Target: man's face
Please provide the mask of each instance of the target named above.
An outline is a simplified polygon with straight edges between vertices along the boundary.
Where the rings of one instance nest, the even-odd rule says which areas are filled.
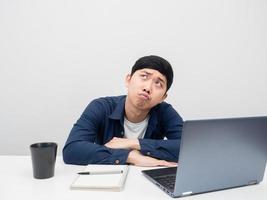
[[[160,103],[167,97],[166,90],[167,86],[167,82],[166,77],[156,70],[147,68],[146,68],[139,70],[135,71],[133,75],[127,75],[126,80],[126,85],[128,89],[128,98],[132,105],[139,109],[145,110],[149,110],[156,105]]]

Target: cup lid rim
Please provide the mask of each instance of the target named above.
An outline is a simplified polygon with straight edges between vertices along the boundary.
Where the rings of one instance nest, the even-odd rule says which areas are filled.
[[[30,148],[41,148],[39,147],[43,148],[47,148],[50,147],[57,146],[57,143],[53,142],[36,142],[38,143],[34,143],[30,145]]]

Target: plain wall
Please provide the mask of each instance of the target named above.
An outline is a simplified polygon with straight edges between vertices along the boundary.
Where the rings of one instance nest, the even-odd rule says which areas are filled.
[[[152,54],[164,57],[172,64],[174,71],[174,81],[166,101],[172,104],[184,120],[195,119],[254,116],[267,115],[267,11],[267,0],[191,0],[177,1],[137,0],[133,1],[119,0],[78,0],[72,1],[68,0],[11,0],[0,0],[0,154],[11,154],[20,155],[29,154],[29,145],[34,142],[45,141],[53,141],[59,144],[58,154],[61,154],[63,146],[73,125],[91,100],[98,97],[126,94],[124,83],[125,76],[139,57]]]

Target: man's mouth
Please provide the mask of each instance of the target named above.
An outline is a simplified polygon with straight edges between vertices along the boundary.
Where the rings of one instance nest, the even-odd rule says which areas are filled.
[[[149,95],[148,95],[145,93],[140,93],[139,95],[142,99],[147,100],[151,99],[150,98]]]

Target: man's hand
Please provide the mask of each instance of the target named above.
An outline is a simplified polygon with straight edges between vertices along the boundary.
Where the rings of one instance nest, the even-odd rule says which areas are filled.
[[[166,160],[160,160],[147,156],[142,155],[139,151],[135,150],[132,150],[129,154],[128,156],[127,163],[139,166],[147,166],[151,167],[156,166],[161,166],[172,167],[177,166],[177,163],[165,161]]]
[[[139,141],[138,139],[133,139],[121,138],[115,137],[110,140],[110,141],[105,144],[106,147],[116,149],[133,149],[140,150],[140,146]]]

